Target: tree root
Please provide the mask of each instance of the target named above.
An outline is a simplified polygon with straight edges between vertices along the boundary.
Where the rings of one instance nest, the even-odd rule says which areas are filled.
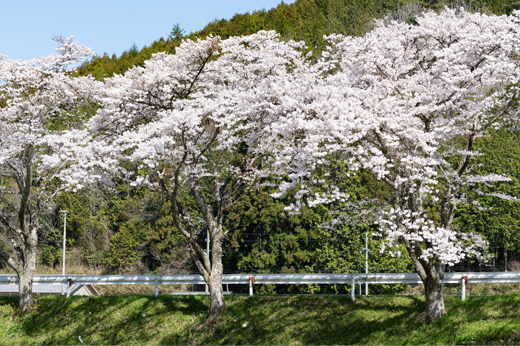
[[[217,311],[209,316],[201,325],[196,328],[196,331],[201,331],[205,329],[214,323],[222,313],[224,311]]]
[[[421,322],[431,322],[437,319],[439,316],[435,318],[430,318],[428,315],[427,311],[425,310],[416,316],[416,323]],[[446,315],[447,313],[448,312],[444,309],[441,315]]]
[[[416,318],[416,323],[421,322],[429,321],[428,320],[428,318],[427,311],[423,311],[423,312],[417,315]]]

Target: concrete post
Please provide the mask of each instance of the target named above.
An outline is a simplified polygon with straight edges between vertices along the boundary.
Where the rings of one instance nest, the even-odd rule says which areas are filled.
[[[66,297],[69,298],[70,294],[70,289],[72,282],[72,280],[69,276],[67,284]]]
[[[60,210],[61,214],[62,212],[64,216],[64,220],[63,239],[63,252],[62,257],[63,255],[62,264],[62,276],[65,276],[65,271],[66,251],[66,223],[67,211],[63,210]],[[62,284],[62,296],[64,293],[64,287]],[[67,296],[68,298],[68,293]]]
[[[252,296],[253,296],[253,289],[254,281],[254,277],[250,277],[249,280],[249,295]]]
[[[355,301],[355,278],[356,277],[352,276],[351,283],[351,297],[352,301]]]
[[[462,279],[462,287],[461,300],[465,300],[466,294],[466,288],[467,276],[464,276],[463,274]]]
[[[366,232],[365,237],[366,244],[365,251],[366,258],[365,265],[365,271],[367,275],[368,273],[368,236],[368,232]],[[366,280],[365,285],[365,295],[368,296],[368,283]]]

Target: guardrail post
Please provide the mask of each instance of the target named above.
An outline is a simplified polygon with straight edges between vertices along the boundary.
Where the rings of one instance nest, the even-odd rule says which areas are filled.
[[[352,276],[351,281],[351,297],[352,301],[355,301],[355,278],[356,277]]]
[[[252,296],[253,296],[253,289],[254,281],[254,277],[251,276],[249,279],[249,295]]]
[[[158,277],[156,275],[155,280],[155,297],[158,297],[159,291],[158,283],[159,283]]]
[[[68,279],[68,283],[66,293],[66,297],[69,298],[70,294],[70,288],[72,284],[72,278],[69,277]]]
[[[466,285],[468,278],[468,276],[462,276],[462,287],[461,300],[465,300],[466,294]]]

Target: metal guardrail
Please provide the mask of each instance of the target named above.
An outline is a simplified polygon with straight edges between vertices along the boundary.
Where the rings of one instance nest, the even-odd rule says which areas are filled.
[[[417,273],[372,273],[368,274],[223,274],[222,284],[244,284],[249,285],[249,293],[253,296],[253,285],[258,284],[351,284],[352,300],[355,300],[355,284],[421,284],[422,282]],[[193,274],[165,275],[104,275],[98,276],[76,275],[65,276],[40,274],[34,276],[33,284],[60,284],[67,285],[67,297],[72,284],[110,285],[129,284],[148,284],[155,285],[155,295],[158,295],[160,284],[206,284],[201,275]],[[465,287],[467,283],[520,283],[520,272],[474,272],[458,273],[445,273],[444,283],[462,284],[462,299],[465,299]],[[18,284],[18,279],[15,274],[0,274],[0,284]]]

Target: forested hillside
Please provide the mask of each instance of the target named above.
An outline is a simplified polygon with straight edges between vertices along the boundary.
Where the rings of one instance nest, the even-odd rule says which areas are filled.
[[[224,19],[216,20],[208,24],[202,30],[191,33],[184,33],[181,23],[172,23],[173,27],[172,32],[158,39],[149,45],[140,49],[134,45],[118,57],[114,54],[109,56],[109,52],[94,58],[88,63],[79,68],[78,72],[83,75],[92,74],[95,78],[100,79],[123,73],[133,65],[141,66],[154,53],[162,51],[173,53],[183,38],[191,39],[204,38],[209,35],[218,35],[223,39],[232,36],[248,35],[261,30],[274,30],[279,33],[285,38],[297,41],[305,41],[308,47],[317,54],[327,46],[322,36],[337,33],[348,35],[361,35],[369,29],[373,19],[380,18],[387,15],[403,20],[413,20],[413,15],[423,8],[441,9],[445,6],[467,6],[473,9],[498,14],[506,14],[520,7],[520,2],[514,0],[470,1],[463,2],[448,0],[418,1],[414,0],[298,0],[291,4],[280,3],[276,8],[268,9],[260,9],[251,13],[237,14],[228,20]]]
[[[45,235],[40,241],[39,272],[60,269],[63,220],[59,210],[67,210],[67,247],[75,271],[134,274],[155,273],[181,273],[197,271],[188,253],[186,241],[173,224],[170,201],[159,193],[132,186],[122,180],[113,179],[113,186],[98,186],[59,195],[53,211],[45,216]],[[341,205],[323,205],[313,208],[302,207],[300,214],[294,215],[283,209],[295,199],[291,193],[280,199],[272,198],[270,187],[262,187],[245,195],[227,211],[224,227],[228,233],[224,240],[224,273],[355,272],[364,270],[365,233],[374,231],[376,226],[339,224],[332,229],[325,226],[333,214],[339,212]],[[154,53],[164,51],[173,54],[183,39],[195,39],[217,34],[223,38],[251,34],[261,30],[276,30],[285,40],[303,40],[317,58],[325,47],[323,36],[335,33],[360,36],[370,29],[372,20],[388,15],[410,22],[414,21],[413,14],[422,8],[438,9],[456,4],[440,1],[431,1],[422,3],[387,0],[298,0],[290,5],[282,3],[275,8],[236,15],[230,20],[214,20],[199,32],[184,34],[181,23],[173,26],[171,36],[160,38],[143,49],[134,46],[120,56],[99,55],[78,68],[78,75],[92,75],[98,80],[124,73],[133,66],[142,66]],[[520,209],[516,201],[498,200],[475,190],[468,190],[462,197],[475,202],[460,209],[455,219],[458,228],[483,234],[491,243],[492,265],[503,267],[507,262],[520,268],[520,236],[518,230],[520,223]],[[501,183],[499,192],[520,197],[520,138],[514,128],[495,131],[492,137],[476,139],[476,146],[486,155],[479,157],[481,173],[491,172],[508,174],[513,181]],[[390,195],[388,189],[370,173],[364,172],[354,177],[342,175],[341,167],[337,167],[332,175],[338,184],[358,200]],[[383,240],[369,235],[369,268],[371,272],[401,272],[414,270],[404,248],[400,249],[403,256],[395,257],[378,251]],[[520,3],[509,0],[498,0],[490,2],[476,1],[464,5],[474,10],[506,14],[518,7]],[[317,292],[319,287],[264,287],[259,292]],[[188,206],[195,204],[188,192],[182,197]],[[205,232],[198,235],[198,243],[205,249]],[[331,293],[345,288],[321,287]],[[212,186],[209,180],[203,181],[207,190]],[[6,272],[8,267],[0,260]]]

